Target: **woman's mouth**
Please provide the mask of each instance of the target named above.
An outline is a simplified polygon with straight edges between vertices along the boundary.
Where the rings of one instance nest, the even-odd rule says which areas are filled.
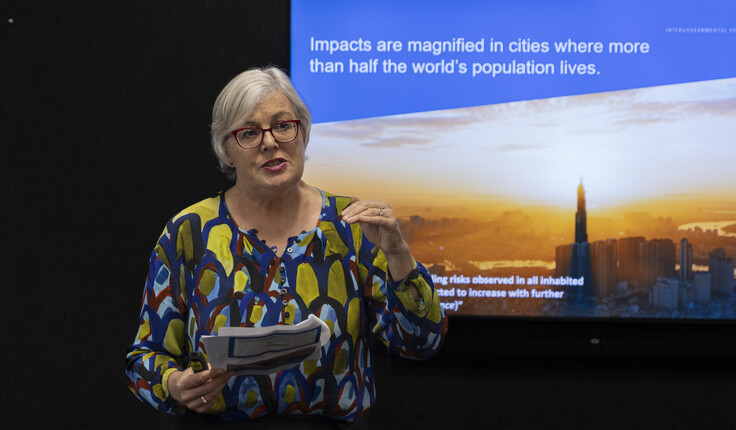
[[[276,172],[282,170],[286,165],[286,160],[282,158],[277,158],[275,159],[270,160],[262,165],[263,166],[261,167],[270,172]]]

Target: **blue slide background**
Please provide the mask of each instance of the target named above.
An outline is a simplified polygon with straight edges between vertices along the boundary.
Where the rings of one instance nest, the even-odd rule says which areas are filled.
[[[736,2],[707,0],[695,1],[569,1],[551,2],[538,0],[509,2],[493,1],[434,1],[413,2],[377,1],[365,2],[337,0],[316,1],[294,0],[292,4],[291,76],[296,86],[312,110],[315,122],[335,121],[571,95],[725,78],[736,76]],[[411,72],[411,62],[437,62],[445,59],[469,63],[548,62],[555,64],[555,75],[481,75],[474,77],[467,73],[420,75]],[[490,38],[504,42],[506,50],[502,53],[447,52],[438,56],[431,53],[407,52],[407,40],[452,40],[455,36],[473,42],[484,38],[487,52]],[[371,40],[371,52],[310,52],[310,37],[322,40]],[[553,41],[599,41],[604,43],[604,53],[555,54]],[[507,44],[520,38],[550,42],[550,53],[509,53]],[[646,54],[607,54],[608,42],[649,42],[651,51]],[[576,63],[594,63],[599,74],[578,76],[559,74],[560,60]],[[342,74],[310,73],[309,60],[344,62],[346,71]],[[379,58],[379,72],[367,74],[348,73],[348,60],[364,61]],[[409,63],[409,71],[402,75],[381,73],[380,63],[385,59]],[[376,50],[377,40],[402,40],[403,52],[381,53]]]

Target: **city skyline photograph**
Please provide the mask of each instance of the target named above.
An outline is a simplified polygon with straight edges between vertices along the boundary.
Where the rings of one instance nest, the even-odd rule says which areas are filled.
[[[736,78],[621,91],[313,125],[307,156],[306,181],[333,193],[388,200],[392,204],[415,257],[427,266],[439,282],[481,295],[471,299],[441,298],[451,313],[534,316],[550,315],[694,318],[736,317],[736,305],[733,301],[733,259],[736,253],[736,170],[732,166],[736,151]],[[716,258],[729,274],[723,287],[712,287],[710,269]],[[512,294],[540,295],[535,299],[508,297],[502,300],[481,296],[497,290]],[[585,240],[580,240],[580,191],[584,193]],[[475,280],[507,278],[515,279],[514,283],[492,287]],[[557,279],[579,279],[582,286],[553,286]],[[535,283],[542,279],[554,284],[546,289],[518,283],[525,279]],[[686,276],[678,273],[681,258],[687,262]],[[725,287],[731,294],[722,296]]]

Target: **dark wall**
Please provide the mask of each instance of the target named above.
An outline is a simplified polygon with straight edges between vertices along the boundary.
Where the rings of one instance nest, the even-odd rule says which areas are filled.
[[[3,331],[6,347],[2,386],[3,420],[15,428],[151,428],[164,425],[170,420],[137,401],[125,388],[124,353],[134,336],[149,253],[168,218],[187,205],[227,187],[209,147],[210,110],[216,96],[228,80],[248,67],[272,64],[289,68],[289,2],[232,0],[192,1],[74,1],[4,0],[0,5],[0,118],[3,236]],[[427,428],[645,428],[733,427],[736,422],[730,406],[736,396],[736,374],[728,364],[717,363],[719,343],[735,345],[732,331],[689,328],[691,337],[705,340],[691,344],[706,354],[681,355],[684,361],[669,360],[667,348],[659,350],[655,338],[634,326],[622,342],[613,330],[611,355],[620,359],[600,361],[607,344],[591,347],[590,334],[613,329],[579,324],[524,324],[451,320],[449,339],[439,357],[422,364],[394,358],[376,349],[378,402],[366,421],[369,428],[393,428],[412,425]],[[679,329],[669,328],[670,345],[677,344]]]

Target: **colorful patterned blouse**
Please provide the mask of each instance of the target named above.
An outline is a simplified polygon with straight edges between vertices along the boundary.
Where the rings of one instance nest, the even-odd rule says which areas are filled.
[[[303,361],[299,366],[269,375],[232,377],[209,412],[228,419],[245,420],[269,414],[322,414],[342,420],[352,420],[366,412],[376,400],[368,338],[370,332],[379,336],[391,352],[407,358],[424,359],[435,355],[447,331],[447,323],[430,275],[419,263],[402,282],[394,282],[388,274],[385,257],[365,238],[359,225],[342,222],[339,215],[351,200],[321,192],[323,197],[322,211],[316,228],[289,239],[287,249],[279,256],[257,237],[257,230],[244,231],[238,228],[228,211],[223,194],[202,201],[184,210],[169,222],[153,251],[143,296],[139,331],[127,354],[128,387],[142,400],[163,411],[178,413],[185,410],[168,395],[167,382],[170,374],[186,367],[188,352],[193,349],[205,352],[200,336],[216,334],[222,326],[252,327],[299,323],[312,313],[326,323],[332,332],[329,342],[323,346],[321,359]],[[415,285],[423,300],[414,301],[409,285]]]

